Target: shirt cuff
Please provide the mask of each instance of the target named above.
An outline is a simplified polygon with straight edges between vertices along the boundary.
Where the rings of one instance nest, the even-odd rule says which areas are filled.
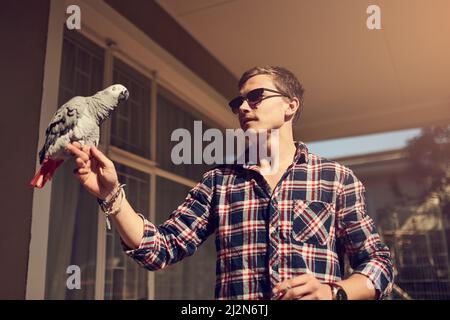
[[[144,222],[144,233],[138,248],[132,249],[126,245],[122,238],[120,238],[120,243],[121,241],[122,248],[127,255],[134,259],[139,263],[142,264],[148,257],[149,252],[154,252],[156,247],[156,235],[157,229],[155,225],[146,219],[144,215],[138,214]]]
[[[376,262],[369,262],[361,265],[356,268],[353,272],[354,273],[362,274],[368,278],[367,283],[368,288],[375,288],[376,292],[376,299],[381,300],[387,297],[392,291],[393,284],[393,280],[389,275],[388,277],[384,271],[383,273],[382,267]]]

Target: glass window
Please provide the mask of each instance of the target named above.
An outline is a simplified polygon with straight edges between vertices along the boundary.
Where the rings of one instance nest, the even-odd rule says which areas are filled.
[[[212,234],[199,248],[193,256],[188,257],[177,263],[169,266],[162,270],[157,271],[155,275],[155,299],[214,299],[215,271],[215,248],[214,237]],[[185,186],[158,176],[156,182],[157,187],[156,200],[156,219],[155,223],[159,225],[165,221],[173,210],[174,210],[183,202],[191,188]]]
[[[104,50],[75,31],[71,31],[65,30],[63,44],[60,79],[59,102],[60,106],[75,96],[79,95],[84,96],[88,96],[92,95],[98,91],[103,89]]]
[[[88,194],[73,175],[72,171],[75,166],[72,159],[63,164],[56,172],[52,185],[46,280],[46,291],[45,295],[47,299],[94,299],[96,259],[98,206],[95,198]],[[76,32],[66,30],[64,34],[61,70],[60,78],[59,105],[63,104],[72,97],[78,95],[91,95],[102,88],[103,64],[103,50]],[[66,282],[70,274],[66,273],[69,265],[75,265],[79,267],[81,272],[81,289],[67,289]]]
[[[45,297],[49,299],[95,299],[98,219],[98,206],[95,198],[84,189],[73,175],[72,171],[75,166],[72,159],[62,165],[53,179],[51,201]],[[118,59],[114,59],[113,82],[125,85],[130,92],[130,99],[111,114],[111,145],[145,158],[150,158],[150,131],[151,80],[130,67]],[[65,30],[62,53],[59,95],[59,106],[75,96],[89,96],[103,89],[104,50],[77,32]],[[188,258],[155,274],[156,299],[212,299],[214,295],[215,273],[215,245],[212,235],[199,249],[193,258]],[[158,87],[157,104],[157,149],[156,160],[160,167],[179,176],[198,181],[211,166],[199,164],[174,165],[171,159],[171,150],[178,142],[171,142],[171,134],[175,129],[184,128],[190,131],[194,142],[194,120],[205,120],[203,116],[162,87]],[[149,275],[147,270],[141,267],[123,253],[118,233],[110,229],[106,234],[105,278],[104,299],[147,299]],[[121,182],[126,184],[127,198],[135,210],[145,215],[149,212],[150,191],[156,192],[156,224],[164,222],[172,211],[183,202],[190,188],[170,180],[158,177],[156,183],[156,190],[150,190],[150,175],[116,162],[116,168]],[[81,289],[71,290],[67,288],[66,282],[70,275],[66,269],[73,264],[80,268]],[[202,133],[212,127],[211,122],[202,121]],[[202,142],[203,149],[209,142]]]
[[[204,116],[197,114],[194,109],[175,97],[162,87],[158,86],[157,105],[157,151],[156,160],[161,168],[172,172],[179,175],[196,181],[200,180],[203,174],[208,170],[213,167],[205,164],[194,164],[194,121],[202,120],[202,135],[206,129],[211,128],[210,124],[204,121]],[[189,130],[191,137],[191,164],[182,164],[178,165],[174,164],[171,158],[171,154],[172,148],[181,142],[175,141],[171,141],[172,132],[180,127]],[[211,142],[202,142],[202,150]],[[202,137],[197,138],[202,139]]]
[[[148,271],[140,266],[124,254],[120,241],[119,235],[112,224],[112,230],[107,230],[106,261],[105,292],[105,299],[148,299]],[[149,196],[150,176],[146,173],[115,163],[120,182],[126,184],[125,189],[128,200],[135,211],[146,215],[149,211]]]
[[[151,80],[142,75],[118,59],[114,59],[114,83],[119,83],[125,86],[129,90],[130,94],[128,101],[124,102],[112,115],[111,130],[111,144],[122,149],[146,158],[150,158],[150,114]]]

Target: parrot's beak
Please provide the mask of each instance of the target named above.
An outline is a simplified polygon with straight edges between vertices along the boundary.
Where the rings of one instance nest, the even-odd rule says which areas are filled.
[[[129,98],[129,94],[128,90],[124,89],[126,90],[123,90],[120,94],[118,98],[120,100],[118,101],[123,100],[127,100]]]

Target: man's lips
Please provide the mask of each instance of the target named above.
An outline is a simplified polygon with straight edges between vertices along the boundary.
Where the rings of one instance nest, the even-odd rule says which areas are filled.
[[[258,119],[254,118],[245,118],[241,120],[242,124],[245,124],[251,121],[255,121]]]

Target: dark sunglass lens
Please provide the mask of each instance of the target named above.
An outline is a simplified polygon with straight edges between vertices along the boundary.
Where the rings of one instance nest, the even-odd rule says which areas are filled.
[[[259,89],[250,90],[252,91],[248,92],[247,97],[248,101],[252,103],[259,102],[262,98],[263,97],[264,89],[262,88],[257,88]]]
[[[237,97],[235,98],[229,102],[229,106],[233,109],[233,112],[236,112],[242,104],[244,100],[243,97]]]

